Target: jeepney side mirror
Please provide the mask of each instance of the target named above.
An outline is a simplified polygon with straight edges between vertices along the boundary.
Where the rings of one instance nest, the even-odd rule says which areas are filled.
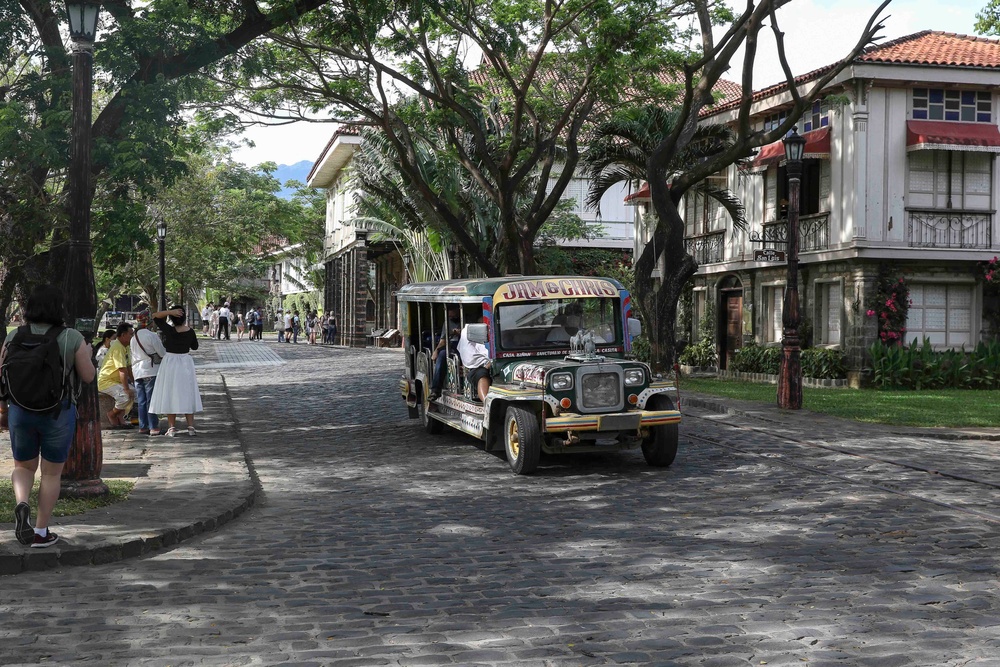
[[[467,324],[467,337],[469,341],[475,343],[486,344],[488,340],[488,327],[485,323]]]
[[[636,337],[640,336],[642,331],[642,327],[641,323],[638,319],[632,318],[628,318],[627,323],[628,333],[630,337]]]

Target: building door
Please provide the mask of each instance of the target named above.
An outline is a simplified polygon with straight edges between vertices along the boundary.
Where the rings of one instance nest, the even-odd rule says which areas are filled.
[[[723,345],[720,351],[720,369],[728,369],[735,353],[742,345],[743,295],[742,290],[723,291],[723,300],[725,316],[725,333],[722,341]]]

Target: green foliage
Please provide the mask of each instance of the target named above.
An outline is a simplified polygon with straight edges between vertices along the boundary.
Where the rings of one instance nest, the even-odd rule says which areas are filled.
[[[781,356],[781,348],[773,346],[760,346],[755,343],[749,343],[735,352],[731,364],[732,370],[748,373],[778,374]]]
[[[681,364],[698,367],[714,367],[717,363],[717,355],[714,341],[710,338],[703,338],[697,343],[692,345],[688,345],[681,354],[679,360]]]
[[[445,2],[409,4],[364,2],[337,6],[306,16],[291,29],[274,30],[272,43],[254,44],[241,54],[256,67],[220,72],[217,80],[232,81],[231,97],[266,112],[287,108],[307,108],[335,119],[375,128],[386,140],[414,209],[439,235],[450,230],[453,241],[487,273],[536,271],[534,252],[547,236],[566,238],[562,223],[579,226],[564,200],[579,160],[580,142],[594,118],[631,97],[664,99],[670,86],[662,84],[666,72],[678,71],[690,52],[690,23],[675,20],[686,12],[653,0],[605,0],[571,4],[518,0]],[[483,227],[491,225],[498,243],[484,243]],[[389,221],[388,216],[364,212],[364,216]],[[482,57],[468,59],[470,50]]]
[[[803,376],[816,379],[845,379],[847,375],[847,364],[846,357],[842,351],[834,349],[816,348],[809,348],[801,351],[800,360]]]
[[[716,349],[714,327],[715,329],[715,308],[713,303],[707,303],[705,313],[699,323],[699,341],[695,344],[687,346],[679,357],[679,363],[686,365],[700,367],[711,367],[716,366],[718,361]]]
[[[594,276],[617,278],[630,263],[628,251],[610,250],[598,248],[566,248],[553,244],[539,249],[535,256],[540,274]]]
[[[901,388],[917,390],[939,388],[974,389],[1000,389],[1000,341],[981,342],[969,353],[963,349],[935,351],[926,337],[922,343],[914,341],[911,345],[885,344],[879,340],[869,347],[873,385],[882,388]]]
[[[284,297],[284,307],[286,312],[293,312],[297,310],[303,319],[306,313],[314,311],[318,312],[322,311],[323,301],[323,295],[321,291],[317,291],[293,293]]]
[[[846,357],[841,351],[832,349],[810,348],[801,351],[800,360],[803,377],[818,379],[846,379]],[[762,346],[750,342],[735,353],[732,363],[732,370],[749,373],[779,374],[782,352],[779,346]]]
[[[986,35],[1000,35],[1000,0],[989,0],[987,4],[981,11],[976,14],[976,20],[975,29],[976,33]]]
[[[652,348],[649,339],[643,334],[633,339],[632,344],[632,348],[630,357],[641,362],[650,363],[652,359]]]

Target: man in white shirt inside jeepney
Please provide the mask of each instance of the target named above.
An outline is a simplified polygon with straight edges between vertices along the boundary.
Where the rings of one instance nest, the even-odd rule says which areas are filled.
[[[491,384],[491,377],[490,373],[491,361],[488,356],[488,350],[485,345],[468,341],[468,323],[462,330],[457,349],[466,372],[466,380],[475,389],[480,401],[484,401]],[[483,318],[480,314],[475,323],[483,323]]]

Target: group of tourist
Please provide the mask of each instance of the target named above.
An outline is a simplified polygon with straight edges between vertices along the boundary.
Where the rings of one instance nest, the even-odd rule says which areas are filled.
[[[236,331],[237,341],[242,341],[245,333],[248,340],[262,340],[264,320],[262,310],[259,306],[251,308],[245,313],[232,311],[229,301],[225,301],[218,308],[210,301],[201,311],[203,333],[209,337],[221,340],[231,340],[230,335],[232,331]]]
[[[119,324],[116,329],[105,332],[95,349],[94,357],[98,370],[98,390],[115,401],[112,409],[106,414],[111,429],[130,429],[134,426],[128,418],[134,403],[137,409],[140,435],[177,435],[175,421],[178,414],[185,415],[188,435],[195,436],[194,414],[202,410],[190,351],[198,349],[198,342],[193,329],[187,324],[185,311],[177,305],[167,310],[151,313],[147,310],[136,315],[136,325],[126,322]],[[160,431],[158,415],[167,415],[168,429]],[[148,327],[154,321],[163,339]]]
[[[320,340],[324,344],[334,344],[337,336],[337,324],[335,316],[331,313],[320,315],[316,310],[308,311],[303,319],[297,309],[286,311],[279,309],[275,318],[274,325],[279,343],[298,343],[298,337],[304,331],[308,344],[313,345],[317,344],[317,338],[321,336]]]
[[[47,528],[61,489],[61,476],[76,434],[77,402],[84,384],[97,380],[98,390],[114,402],[107,416],[112,429],[133,428],[127,417],[134,401],[138,405],[139,434],[176,436],[176,415],[184,414],[189,436],[195,436],[194,415],[203,409],[190,351],[199,348],[194,330],[187,324],[185,310],[179,306],[153,313],[146,311],[137,316],[136,325],[121,323],[91,348],[78,330],[66,327],[62,290],[43,284],[34,288],[26,301],[24,313],[26,324],[9,332],[0,349],[0,376],[3,380],[0,402],[0,430],[9,428],[14,465],[11,477],[15,500],[15,538],[29,548],[48,548],[59,541],[58,535]],[[41,479],[34,525],[31,521],[30,495],[39,468]],[[159,429],[159,415],[165,415],[169,426],[164,432]],[[151,319],[162,333],[163,339],[148,329]]]

